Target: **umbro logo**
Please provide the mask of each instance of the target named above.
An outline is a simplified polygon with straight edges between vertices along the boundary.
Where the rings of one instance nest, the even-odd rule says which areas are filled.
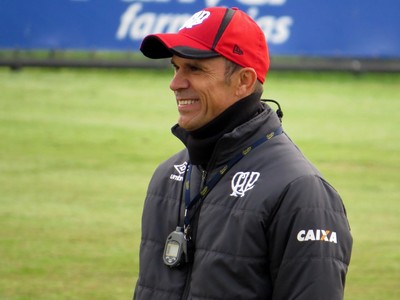
[[[183,181],[184,177],[182,176],[185,172],[187,167],[187,162],[185,162],[179,165],[174,165],[175,170],[178,172],[178,176],[177,174],[172,174],[170,175],[170,179],[178,181]]]
[[[242,49],[236,44],[235,44],[233,49],[233,53],[240,55],[243,55],[244,54]]]

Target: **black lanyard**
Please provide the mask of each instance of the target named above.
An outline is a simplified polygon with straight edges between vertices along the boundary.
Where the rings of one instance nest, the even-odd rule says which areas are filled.
[[[186,179],[184,184],[185,198],[185,205],[186,207],[185,212],[184,225],[186,238],[191,238],[188,235],[188,228],[191,220],[197,211],[197,208],[194,210],[191,209],[197,204],[202,202],[209,193],[216,185],[227,172],[238,162],[247,155],[253,150],[260,145],[276,136],[281,134],[283,130],[281,126],[274,131],[262,137],[251,145],[243,150],[221,167],[215,175],[208,181],[204,185],[201,189],[199,193],[192,199],[190,197],[190,181],[192,169],[192,165],[189,163]]]

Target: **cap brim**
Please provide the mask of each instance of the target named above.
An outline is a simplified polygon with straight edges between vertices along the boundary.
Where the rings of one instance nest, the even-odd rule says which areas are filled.
[[[219,56],[218,53],[211,50],[202,44],[182,34],[170,34],[167,33],[163,34],[155,34],[149,35],[145,37],[141,45],[140,49],[143,54],[148,57],[154,59],[165,58],[172,57],[172,55],[176,55],[185,58],[200,58],[210,58]]]

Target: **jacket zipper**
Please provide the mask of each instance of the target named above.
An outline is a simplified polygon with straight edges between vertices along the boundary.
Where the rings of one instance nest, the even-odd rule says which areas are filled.
[[[183,293],[182,300],[187,300],[189,295],[190,289],[190,283],[193,265],[193,262],[192,262],[188,265],[187,278],[186,276],[185,288]],[[207,176],[207,171],[203,169],[201,171],[201,176],[200,187],[199,191],[201,191],[203,188],[205,184]],[[195,236],[197,231],[197,224],[199,220],[199,218],[197,218],[196,226],[193,226],[193,236]]]
[[[203,169],[202,171],[201,169],[201,177],[200,190],[202,190],[205,184],[205,182],[207,175],[207,171]]]

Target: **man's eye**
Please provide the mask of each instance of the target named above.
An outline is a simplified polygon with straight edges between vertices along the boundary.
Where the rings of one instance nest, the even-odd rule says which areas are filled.
[[[190,66],[189,67],[190,71],[194,72],[197,71],[202,70],[197,66],[192,65]]]

